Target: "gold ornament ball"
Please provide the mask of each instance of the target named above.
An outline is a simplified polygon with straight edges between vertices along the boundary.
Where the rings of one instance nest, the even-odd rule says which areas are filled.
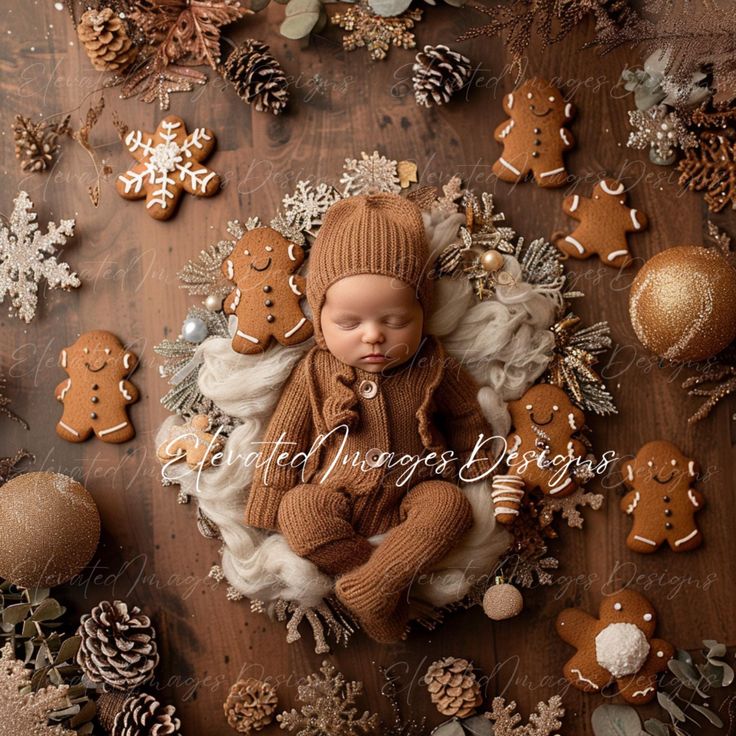
[[[480,262],[483,269],[489,273],[497,271],[504,266],[504,259],[502,254],[495,250],[487,250],[480,256]]]
[[[497,621],[508,619],[517,616],[523,609],[523,597],[519,590],[514,586],[508,583],[493,584],[486,592],[483,599],[483,609],[486,615],[491,619]]]
[[[633,328],[642,344],[663,359],[675,361],[698,361],[712,357],[728,346],[736,337],[736,271],[717,250],[695,246],[677,246],[659,253],[646,262],[635,278],[630,292],[629,311]]]
[[[0,576],[20,587],[51,587],[66,583],[90,561],[98,545],[100,533],[100,519],[97,507],[91,495],[80,483],[63,474],[47,472],[31,472],[19,476],[0,486]]]

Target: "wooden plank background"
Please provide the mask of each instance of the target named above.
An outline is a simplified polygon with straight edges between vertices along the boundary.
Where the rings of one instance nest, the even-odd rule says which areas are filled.
[[[268,219],[301,177],[338,178],[344,159],[377,149],[392,158],[416,160],[422,183],[441,184],[457,172],[472,189],[491,191],[515,228],[525,237],[548,236],[572,223],[561,211],[562,191],[497,182],[490,169],[500,150],[491,135],[502,118],[501,96],[515,86],[504,50],[496,39],[455,44],[458,35],[484,18],[470,9],[428,8],[417,33],[421,43],[450,43],[480,65],[469,98],[439,110],[418,108],[409,88],[413,52],[393,49],[386,63],[369,63],[366,52],[344,53],[333,28],[306,49],[277,35],[280,6],[240,23],[229,38],[255,37],[268,41],[293,81],[290,111],[278,118],[254,112],[216,80],[191,95],[172,95],[171,112],[216,131],[219,147],[209,162],[227,184],[211,201],[186,197],[175,219],[161,224],[146,216],[143,204],[122,201],[106,181],[99,207],[92,207],[85,192],[95,176],[88,156],[70,141],[50,174],[23,175],[14,158],[10,123],[15,112],[36,117],[69,111],[77,122],[99,94],[102,77],[93,71],[79,47],[69,19],[49,1],[4,3],[1,65],[3,185],[0,212],[8,216],[16,190],[29,190],[43,224],[50,218],[77,217],[77,234],[63,254],[85,282],[75,293],[51,292],[30,326],[2,315],[0,365],[7,376],[14,409],[30,422],[30,433],[1,418],[0,454],[7,455],[22,445],[36,454],[34,469],[54,469],[82,479],[99,504],[104,532],[89,584],[55,591],[76,617],[103,599],[122,598],[141,605],[157,622],[163,660],[154,689],[177,706],[187,734],[231,734],[222,715],[222,701],[241,668],[282,680],[281,705],[294,705],[297,679],[318,668],[322,657],[313,653],[309,640],[287,646],[283,627],[249,611],[247,602],[229,603],[205,576],[218,557],[217,544],[197,534],[193,506],[178,506],[174,489],[160,487],[153,443],[155,430],[167,414],[158,401],[165,389],[152,348],[165,335],[176,335],[191,299],[178,286],[176,271],[202,248],[224,236],[226,220],[258,214]],[[561,691],[569,713],[564,734],[590,734],[590,714],[603,699],[565,687],[560,668],[572,651],[555,636],[553,622],[558,611],[570,604],[594,610],[614,579],[646,591],[660,611],[660,636],[693,651],[705,636],[736,644],[732,612],[736,575],[733,563],[734,453],[730,438],[734,405],[721,405],[708,420],[691,428],[685,423],[695,404],[680,391],[678,370],[660,366],[636,341],[627,314],[628,289],[638,266],[620,275],[596,261],[570,264],[587,296],[575,304],[585,321],[609,320],[617,348],[604,370],[621,411],[615,418],[590,418],[597,452],[633,453],[646,441],[661,437],[675,442],[709,472],[702,487],[710,507],[698,518],[707,542],[699,552],[675,557],[668,549],[647,557],[631,553],[623,544],[629,523],[617,509],[621,490],[616,474],[596,484],[607,489],[604,509],[587,515],[585,531],[565,530],[553,549],[562,562],[555,586],[528,592],[523,616],[494,625],[478,609],[454,615],[437,632],[414,631],[406,643],[379,647],[361,636],[329,657],[349,677],[365,681],[368,706],[389,716],[379,690],[378,664],[404,668],[402,702],[411,712],[441,722],[419,680],[430,661],[445,654],[470,657],[486,675],[487,700],[497,693],[516,700],[526,715],[537,702]],[[707,213],[699,195],[678,192],[674,170],[649,164],[646,153],[626,149],[627,111],[634,103],[616,84],[622,67],[641,64],[636,52],[623,49],[603,58],[581,47],[593,30],[585,24],[558,46],[531,48],[524,72],[562,80],[580,112],[571,127],[579,144],[567,159],[584,195],[602,173],[622,177],[633,190],[632,204],[650,215],[651,227],[631,242],[639,263],[669,245],[703,242]],[[135,344],[143,362],[133,378],[143,397],[132,409],[137,439],[120,447],[93,440],[81,445],[63,443],[53,431],[60,412],[52,389],[63,376],[56,357],[82,330],[109,329]],[[132,163],[110,124],[112,109],[132,128],[154,129],[161,114],[156,107],[118,99],[116,90],[105,90],[106,114],[91,136],[96,149],[117,174]],[[725,215],[715,220],[736,235],[733,216]],[[322,91],[315,90],[314,75],[322,77]]]

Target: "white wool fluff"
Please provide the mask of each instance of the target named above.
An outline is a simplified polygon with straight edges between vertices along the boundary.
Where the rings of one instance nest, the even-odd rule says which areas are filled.
[[[296,363],[313,344],[313,340],[288,348],[275,343],[262,355],[241,355],[233,351],[228,338],[210,338],[200,346],[201,367],[198,384],[202,392],[228,414],[244,421],[226,440],[224,461],[204,472],[186,471],[186,465],[171,465],[166,476],[183,475],[177,481],[186,495],[196,498],[203,513],[217,525],[223,538],[222,567],[229,584],[248,597],[268,602],[283,599],[309,607],[317,606],[332,589],[333,581],[310,562],[293,553],[282,535],[265,533],[243,524],[243,510],[254,468],[245,462],[250,452],[256,454],[282,386]],[[498,288],[494,299],[478,303],[466,278],[441,278],[436,283],[434,307],[427,321],[427,332],[439,336],[449,353],[459,360],[482,385],[477,398],[496,435],[506,436],[511,426],[505,402],[519,397],[544,370],[550,358],[553,341],[550,329],[559,295],[548,288],[522,283],[520,266],[514,258],[506,255],[504,269],[510,272],[517,284]],[[440,607],[462,599],[479,577],[489,575],[510,541],[508,531],[495,525],[488,481],[462,486],[474,511],[474,526],[453,551],[412,585],[412,597]],[[463,215],[436,212],[424,215],[430,249],[434,257],[457,238],[458,228],[464,221]],[[175,417],[169,418],[158,432],[157,443],[164,442]],[[370,539],[377,544],[382,536]]]

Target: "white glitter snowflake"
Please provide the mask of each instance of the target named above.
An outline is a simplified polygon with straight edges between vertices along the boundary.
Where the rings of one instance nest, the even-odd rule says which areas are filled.
[[[282,217],[287,226],[309,234],[314,235],[315,228],[321,225],[323,216],[332,204],[341,198],[339,192],[333,187],[324,183],[319,183],[315,188],[309,180],[301,180],[297,184],[294,194],[285,196],[282,201],[284,209]]]
[[[9,297],[11,301],[10,313],[16,310],[18,317],[28,323],[34,318],[38,301],[38,286],[43,277],[51,289],[67,289],[79,287],[81,283],[76,273],[71,272],[69,265],[56,259],[57,247],[65,244],[74,233],[75,219],[61,220],[59,227],[50,221],[46,235],[40,233],[31,199],[25,191],[21,191],[14,202],[14,208],[9,220],[9,224],[0,226],[0,302]]]
[[[676,149],[687,149],[697,145],[697,137],[688,130],[679,116],[664,105],[657,105],[645,111],[639,110],[629,111],[629,121],[634,130],[630,134],[626,145],[631,148],[642,149],[650,147],[650,157],[658,163],[669,164],[676,159]]]
[[[370,156],[363,152],[361,154],[361,159],[346,159],[343,174],[339,182],[344,185],[343,196],[366,194],[374,192],[386,192],[397,193],[401,191],[397,162],[380,155],[376,150]]]

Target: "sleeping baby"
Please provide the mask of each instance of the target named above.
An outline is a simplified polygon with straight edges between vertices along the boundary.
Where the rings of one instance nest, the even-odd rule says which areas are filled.
[[[297,364],[286,382],[262,443],[264,455],[277,446],[279,461],[257,468],[248,496],[244,519],[249,526],[281,532],[296,554],[313,562],[321,571],[336,577],[335,595],[374,640],[388,643],[402,638],[409,617],[408,592],[412,580],[446,556],[473,524],[472,507],[456,483],[489,478],[491,430],[477,402],[478,384],[423,328],[430,309],[433,283],[427,276],[429,254],[421,213],[415,204],[396,194],[373,194],[340,200],[329,209],[310,253],[306,294],[312,310],[316,343]],[[377,546],[368,538],[386,533]]]

